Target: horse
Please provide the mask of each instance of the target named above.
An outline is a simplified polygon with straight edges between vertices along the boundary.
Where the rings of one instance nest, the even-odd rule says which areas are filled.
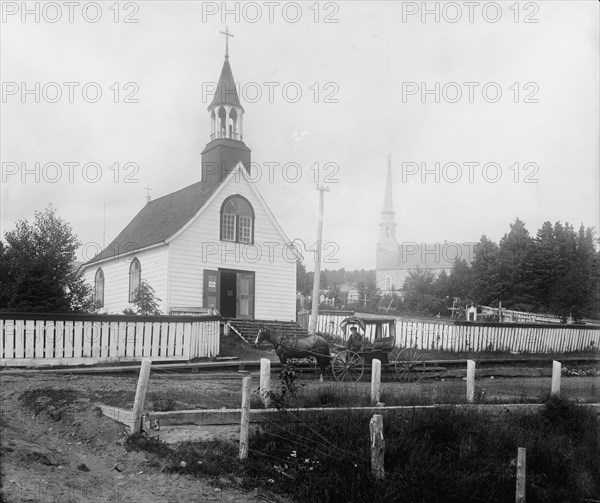
[[[288,359],[295,358],[299,358],[314,357],[316,360],[321,370],[321,380],[327,368],[330,364],[330,353],[328,341],[319,335],[311,335],[297,339],[291,338],[286,338],[283,336],[275,337],[268,328],[262,327],[258,333],[255,342],[255,346],[266,340],[272,344],[281,363],[285,364]]]

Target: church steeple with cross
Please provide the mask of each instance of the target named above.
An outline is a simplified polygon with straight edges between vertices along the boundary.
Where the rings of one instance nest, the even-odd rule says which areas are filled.
[[[226,31],[221,32],[226,38],[226,46],[225,59],[219,80],[217,84],[215,94],[208,108],[211,119],[211,139],[220,138],[229,138],[235,140],[243,140],[243,118],[244,110],[241,105],[231,67],[229,60],[229,50],[228,46],[229,38],[233,36],[226,27]]]
[[[240,160],[250,174],[250,149],[243,143],[243,121],[245,111],[241,104],[229,59],[229,38],[233,37],[226,26],[225,31],[221,31],[226,41],[225,58],[214,96],[208,107],[211,127],[210,140],[202,154],[202,180],[210,185],[224,179]]]

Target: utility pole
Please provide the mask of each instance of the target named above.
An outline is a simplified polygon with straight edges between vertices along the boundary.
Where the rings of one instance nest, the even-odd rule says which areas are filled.
[[[102,241],[103,239],[102,247],[104,250],[105,246],[105,242],[106,226],[106,201],[104,197],[103,204],[103,228]]]
[[[315,268],[314,273],[312,306],[311,319],[309,327],[309,334],[315,336],[318,317],[319,300],[320,280],[321,258],[322,243],[323,223],[324,197],[324,192],[330,189],[321,184],[316,187],[319,192],[319,205],[318,224],[317,235]]]

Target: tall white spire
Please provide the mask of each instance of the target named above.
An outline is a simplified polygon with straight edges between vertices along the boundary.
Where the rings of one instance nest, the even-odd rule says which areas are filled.
[[[385,192],[384,203],[382,213],[389,213],[394,216],[393,204],[392,195],[392,189],[391,166],[391,155],[388,155],[388,162],[386,183]]]
[[[392,182],[391,155],[388,155],[388,164],[383,208],[381,214],[379,244],[397,244],[395,232],[396,230],[395,213],[393,209]]]

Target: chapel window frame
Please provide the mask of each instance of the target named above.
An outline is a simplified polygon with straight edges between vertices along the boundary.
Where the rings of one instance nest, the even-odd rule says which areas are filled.
[[[104,308],[105,277],[102,268],[98,268],[95,274],[94,283],[94,301],[95,307],[100,308]]]
[[[254,244],[255,216],[254,208],[248,199],[238,194],[235,194],[225,199],[222,203],[220,213],[220,241],[233,242],[243,244]],[[230,208],[237,202],[241,203],[242,208]]]
[[[139,294],[138,290],[141,285],[141,264],[138,258],[134,257],[130,264],[129,271],[129,302],[132,303],[136,301]]]

